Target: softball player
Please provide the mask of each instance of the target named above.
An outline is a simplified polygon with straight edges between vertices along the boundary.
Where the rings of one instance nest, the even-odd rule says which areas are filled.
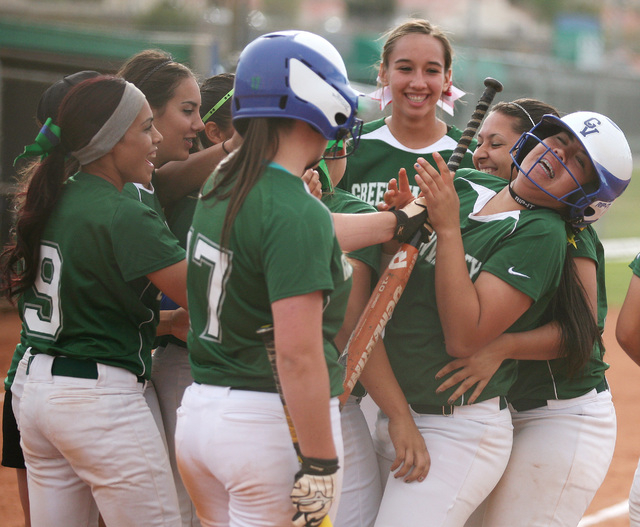
[[[628,290],[622,307],[619,314],[616,327],[616,337],[619,344],[634,362],[640,365],[640,325],[638,317],[640,310],[640,254],[631,262],[630,267],[633,272]],[[640,462],[635,473],[629,496],[629,509],[630,527],[640,527],[640,522]]]
[[[549,115],[517,144],[514,160],[518,174],[506,188],[502,179],[475,171],[459,171],[454,183],[441,156],[437,156],[441,175],[422,159],[416,167],[420,187],[425,193],[431,222],[438,235],[424,247],[405,291],[387,328],[385,340],[393,368],[413,410],[433,461],[425,482],[404,487],[389,478],[376,525],[420,525],[423,518],[429,518],[429,525],[462,525],[499,480],[508,462],[512,439],[511,421],[504,397],[515,379],[515,362],[502,363],[474,404],[467,404],[472,391],[464,394],[460,406],[452,406],[452,388],[439,392],[436,374],[453,356],[465,357],[507,331],[516,333],[543,325],[546,313],[561,280],[566,243],[564,216],[581,222],[590,201],[588,190],[598,177],[603,143],[626,144],[624,136],[608,118],[591,112],[581,112],[559,119]],[[572,317],[582,317],[585,333],[590,323],[592,340],[583,339],[577,352],[582,356],[591,354],[593,341],[599,333],[583,294],[577,294],[566,309]],[[382,455],[389,447],[383,419],[379,419],[376,431]],[[565,338],[572,326],[560,319]],[[592,124],[597,132],[583,134]],[[580,291],[575,281],[563,285],[573,285]]]
[[[604,350],[598,338],[582,370],[572,373],[569,347],[563,345],[557,329],[557,322],[553,322],[534,331],[501,337],[471,358],[454,361],[438,374],[444,375],[461,366],[466,366],[449,379],[441,388],[447,388],[465,376],[468,380],[459,387],[453,397],[468,390],[473,383],[478,383],[474,393],[480,393],[491,372],[480,373],[472,369],[478,363],[495,370],[505,358],[518,359],[518,380],[509,392],[514,428],[514,443],[508,466],[498,485],[467,525],[489,525],[508,525],[524,515],[532,526],[577,525],[604,478],[613,455],[616,433],[615,413],[604,375],[607,366],[602,359]],[[482,128],[478,147],[474,153],[474,161],[480,166],[492,166],[496,174],[510,176],[511,158],[508,163],[501,152],[509,147],[508,139],[514,124],[526,115],[534,121],[528,99],[513,103],[500,103],[493,108]],[[607,307],[604,280],[604,254],[602,246],[590,223],[600,216],[582,221],[582,229],[575,237],[566,258],[573,263],[595,311],[596,305],[599,331],[603,330]],[[499,137],[499,154],[487,150],[483,137]],[[601,188],[609,186],[609,182],[601,179]],[[603,155],[592,147],[591,155]],[[585,337],[577,334],[571,341]],[[615,171],[618,176],[625,172]]]
[[[194,75],[187,67],[173,60],[169,54],[158,50],[145,50],[135,55],[124,63],[117,75],[134,84],[145,94],[154,114],[154,124],[163,137],[155,160],[154,183],[165,180],[158,175],[161,168],[170,162],[187,161],[199,133],[204,127],[199,112],[201,101],[200,91]],[[168,205],[194,189],[189,183],[183,181],[178,192],[172,186],[172,192],[162,192],[162,183],[157,197],[153,187],[149,184],[144,188],[133,189],[129,187],[127,191],[162,214],[162,206]]]
[[[145,381],[150,375],[150,349],[155,332],[184,331],[188,323],[185,310],[158,319],[157,286],[185,305],[186,297],[184,252],[161,220],[145,206],[119,192],[126,181],[146,182],[150,179],[160,134],[154,128],[151,110],[142,92],[123,80],[104,76],[78,84],[63,101],[57,124],[47,123],[48,155],[31,176],[18,216],[16,245],[9,251],[3,267],[7,295],[21,294],[23,330],[32,353],[20,405],[22,444],[27,463],[32,525],[86,525],[92,494],[107,525],[179,525],[178,505],[166,452],[143,395]],[[78,160],[82,170],[67,180],[63,162],[69,153]]]
[[[27,353],[24,363],[19,367],[20,362],[29,347],[24,344],[24,335],[21,335],[21,342],[17,345],[4,383],[6,392],[3,407],[3,441],[2,466],[17,468],[18,488],[25,520],[25,525],[30,526],[29,502],[26,470],[23,453],[20,444],[20,436],[17,420],[19,416],[19,400],[26,377],[26,364],[31,353]],[[67,75],[46,89],[39,100],[36,113],[36,121],[41,128],[48,118],[56,119],[59,107],[64,97],[72,87],[83,81],[101,75],[97,72],[86,70]],[[16,163],[21,157],[39,157],[41,153],[35,144],[26,147],[24,153],[16,159]],[[67,170],[72,174],[77,168],[77,163],[70,162]],[[93,525],[97,525],[97,509],[95,509]],[[30,167],[21,168],[18,171],[26,173]]]
[[[237,134],[220,144],[198,151],[192,150],[198,132],[204,128],[199,112],[201,96],[194,74],[185,66],[173,60],[170,54],[159,50],[145,50],[133,56],[120,68],[118,75],[135,84],[146,95],[157,122],[158,129],[163,135],[164,146],[157,159],[153,182],[162,205],[166,207],[190,193],[199,190],[203,182],[212,172],[220,161],[242,141]]]
[[[341,391],[343,372],[337,363],[338,353],[332,341],[342,322],[350,286],[351,269],[343,256],[334,231],[342,237],[346,251],[389,240],[399,230],[396,214],[386,213],[333,215],[308,193],[300,177],[306,169],[316,165],[330,139],[353,137],[356,142],[361,124],[356,118],[357,95],[349,86],[341,56],[326,40],[308,32],[276,32],[256,39],[241,53],[234,83],[233,125],[245,140],[205,184],[196,209],[188,245],[188,283],[191,323],[188,344],[194,382],[185,392],[178,414],[176,441],[178,465],[203,525],[288,525],[295,514],[294,525],[318,525],[339,496],[342,447],[337,396]],[[263,343],[255,331],[269,322],[274,324],[277,363],[284,393],[297,434],[302,468],[298,464]]]
[[[451,95],[452,83],[452,62],[453,52],[450,42],[442,31],[425,20],[414,19],[398,26],[389,32],[382,53],[379,69],[379,79],[386,97],[382,104],[392,101],[392,112],[390,116],[373,121],[364,126],[358,150],[348,160],[346,172],[339,186],[372,205],[382,202],[389,181],[401,168],[411,172],[417,156],[422,156],[435,166],[432,156],[432,152],[440,152],[445,159],[449,158],[462,134],[461,130],[448,125],[437,117],[437,103]],[[462,161],[460,167],[473,167],[470,153]],[[413,184],[412,191],[417,196],[420,190]],[[471,150],[476,145],[473,140]]]

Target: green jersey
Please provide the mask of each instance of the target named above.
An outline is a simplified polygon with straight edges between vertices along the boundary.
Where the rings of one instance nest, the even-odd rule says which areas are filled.
[[[566,250],[565,224],[557,213],[547,209],[512,211],[480,217],[479,212],[488,201],[506,185],[505,180],[473,170],[459,170],[455,182],[460,202],[460,217],[462,238],[470,277],[474,282],[482,272],[489,272],[530,297],[534,303],[507,331],[512,332],[526,331],[542,325],[545,311],[558,285]],[[453,359],[447,353],[437,307],[435,289],[435,266],[437,234],[428,243],[421,246],[418,259],[405,290],[386,329],[384,340],[393,370],[410,404],[446,405],[454,387],[438,395],[434,392],[444,379],[436,380],[434,374]],[[506,395],[516,376],[516,361],[505,361],[492,378],[477,401]],[[472,393],[470,389],[461,401],[463,405]]]
[[[126,183],[123,188],[122,194],[130,196],[146,205],[156,212],[164,221],[165,219],[163,209],[152,185],[150,189],[139,183]]]
[[[363,129],[358,148],[352,155],[347,158],[347,166],[344,176],[338,186],[374,206],[382,201],[389,179],[397,177],[400,168],[405,168],[411,182],[411,175],[415,173],[414,165],[418,157],[422,157],[436,167],[432,154],[438,152],[448,161],[463,132],[455,127],[449,127],[447,134],[434,144],[422,149],[409,149],[396,140],[385,123],[383,118],[365,124]],[[473,168],[471,152],[467,152],[461,161],[460,168]],[[411,185],[412,192],[416,197],[420,191],[418,185]],[[475,139],[470,146],[471,150],[475,149]]]
[[[198,193],[197,191],[185,196],[167,208],[166,214],[168,226],[177,238],[179,243],[182,247],[186,248],[187,240],[193,217],[198,199]]]
[[[605,372],[609,366],[603,360],[604,350],[596,343],[583,373],[572,378],[568,376],[565,359],[560,359],[541,361],[518,361],[518,379],[511,389],[508,397],[510,401],[516,402],[520,399],[537,399],[541,400],[568,399],[583,395],[605,382]],[[607,304],[605,286],[604,249],[593,227],[589,226],[575,236],[575,246],[569,246],[574,258],[588,258],[594,261],[597,267],[597,305],[598,325],[602,334],[604,327],[607,311]]]
[[[201,199],[197,203],[188,245],[188,297],[191,322],[188,345],[193,378],[199,383],[266,391],[276,391],[264,344],[255,332],[262,326],[273,323],[271,304],[275,301],[323,290],[325,301],[322,326],[324,351],[329,372],[332,397],[342,393],[343,370],[338,363],[338,351],[332,341],[342,324],[351,284],[351,267],[343,255],[335,236],[331,215],[326,207],[306,191],[302,179],[271,163],[248,194],[234,221],[227,247],[221,247],[221,232],[229,200]],[[203,195],[211,190],[216,173],[204,184]]]
[[[186,256],[159,215],[142,203],[122,194],[110,183],[99,177],[80,172],[66,182],[62,195],[43,232],[40,250],[40,272],[34,285],[23,294],[23,331],[26,337],[25,344],[32,347],[32,353],[44,353],[91,360],[127,369],[139,376],[150,377],[151,348],[158,320],[159,290],[145,277],[149,274],[179,262]]]

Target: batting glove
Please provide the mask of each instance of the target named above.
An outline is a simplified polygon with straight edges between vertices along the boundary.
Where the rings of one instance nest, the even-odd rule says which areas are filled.
[[[338,459],[328,459],[306,458],[301,456],[302,466],[296,475],[291,497],[293,504],[297,511],[292,518],[294,527],[316,527],[320,525],[330,509],[336,495],[336,474],[339,468]]]
[[[423,198],[418,198],[399,210],[390,210],[396,216],[397,222],[393,238],[403,243],[412,239],[415,233],[419,230],[423,233],[424,237],[428,241],[429,237],[434,230],[428,221],[428,213],[426,205]]]

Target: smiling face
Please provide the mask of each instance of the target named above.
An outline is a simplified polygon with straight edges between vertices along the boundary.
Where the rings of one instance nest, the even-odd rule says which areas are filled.
[[[110,154],[113,160],[113,164],[118,174],[116,184],[119,182],[123,185],[128,182],[147,184],[150,182],[158,147],[162,140],[162,136],[154,126],[152,112],[146,100],[144,105],[133,123],[119,142],[115,145]]]
[[[411,119],[419,119],[432,112],[435,117],[435,105],[445,91],[451,86],[451,70],[445,67],[445,54],[443,44],[434,36],[422,34],[408,34],[397,40],[386,62],[381,65],[379,75],[383,85],[391,87],[394,117],[402,116]]]
[[[566,131],[561,131],[543,140],[533,148],[521,163],[521,170],[514,184],[514,190],[525,199],[531,199],[527,196],[533,196],[532,202],[538,205],[557,210],[563,210],[567,205],[557,200],[570,198],[569,194],[576,190],[579,186],[583,187],[596,179],[596,172],[589,156],[583,146],[574,135]]]
[[[191,148],[198,132],[203,129],[204,125],[199,114],[199,109],[201,102],[200,90],[194,78],[190,77],[182,80],[176,89],[174,95],[162,109],[154,109],[154,124],[164,139],[159,149],[155,165],[158,167],[169,161],[187,159]]]
[[[509,180],[511,174],[512,162],[510,151],[519,138],[521,134],[514,130],[515,118],[494,110],[486,117],[478,134],[478,143],[473,155],[473,161],[476,168],[481,171],[490,174]]]

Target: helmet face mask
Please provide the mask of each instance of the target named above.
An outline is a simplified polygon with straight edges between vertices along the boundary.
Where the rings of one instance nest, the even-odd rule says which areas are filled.
[[[577,227],[584,227],[596,221],[604,214],[611,204],[627,188],[632,172],[632,161],[630,148],[623,132],[608,117],[592,112],[575,112],[566,116],[561,119],[551,115],[544,116],[541,122],[530,131],[523,134],[511,150],[511,157],[516,168],[535,185],[544,192],[567,206],[566,220]],[[578,140],[587,154],[594,168],[596,176],[596,182],[581,185],[567,167],[550,148],[537,158],[531,168],[527,171],[523,170],[521,164],[534,147],[545,139],[562,131],[566,131]],[[547,153],[553,154],[569,173],[577,185],[576,189],[562,196],[555,196],[541,187],[529,177],[529,173]]]
[[[354,91],[349,84],[344,63],[338,52],[330,43],[320,36],[302,31],[283,31],[268,34],[258,38],[248,45],[241,54],[236,72],[232,113],[234,125],[242,135],[246,129],[246,119],[261,117],[291,118],[305,121],[327,139],[338,140],[346,138],[359,130],[359,120],[356,115],[359,94]]]

